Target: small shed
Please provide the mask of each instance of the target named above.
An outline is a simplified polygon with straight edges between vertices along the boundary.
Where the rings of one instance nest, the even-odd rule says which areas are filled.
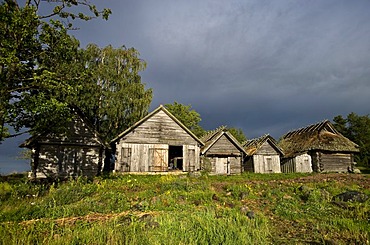
[[[285,151],[285,156],[282,162],[284,170],[287,172],[310,172],[311,170],[317,172],[347,172],[348,170],[352,170],[354,162],[354,154],[359,152],[359,146],[338,132],[328,119],[323,121],[297,130],[291,131],[284,135],[278,144]]]
[[[31,149],[32,153],[30,178],[35,178],[39,179],[43,178],[58,179],[74,178],[78,176],[86,176],[90,178],[99,175],[103,167],[103,157],[106,146],[91,125],[87,121],[82,114],[74,110],[73,117],[67,126],[65,132],[61,133],[55,133],[47,132],[33,136],[25,141],[19,146]]]
[[[163,106],[161,105],[145,117],[123,132],[110,142],[115,151],[115,172],[154,172],[183,171],[187,172],[200,170],[200,147],[205,144],[199,139],[185,126]]]
[[[248,155],[245,166],[245,170],[248,171],[258,173],[281,173],[280,162],[280,158],[284,155],[282,150],[277,144],[277,143],[273,137],[267,134],[266,135],[253,139],[247,141],[243,146],[246,151]]]
[[[239,174],[242,172],[242,168],[246,154],[245,151],[241,145],[231,134],[225,127],[221,127],[205,135],[202,140],[206,144],[202,147],[201,151],[202,161],[201,159],[203,169],[208,169],[210,173],[215,174]]]

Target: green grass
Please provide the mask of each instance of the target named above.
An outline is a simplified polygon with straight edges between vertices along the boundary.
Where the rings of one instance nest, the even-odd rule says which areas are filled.
[[[358,190],[370,196],[370,179],[368,175],[330,174],[244,174],[237,176],[213,176],[203,175],[198,177],[166,175],[113,175],[96,178],[92,181],[82,178],[62,183],[50,184],[30,184],[25,177],[3,178],[0,182],[0,244],[183,244],[323,244],[331,242],[337,244],[369,244],[370,236],[370,201],[363,203],[350,203],[343,206],[332,203],[333,196],[348,190]]]

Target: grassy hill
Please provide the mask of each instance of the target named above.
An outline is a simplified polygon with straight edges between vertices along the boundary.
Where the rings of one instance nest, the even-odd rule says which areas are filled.
[[[28,183],[24,177],[3,177],[0,183],[0,240],[2,244],[203,244],[370,244],[370,201],[362,202],[341,202],[332,198],[348,190],[363,192],[370,197],[370,175],[338,174],[244,174],[239,176],[145,175],[113,175],[96,178],[92,182],[82,178],[61,183],[47,185]]]

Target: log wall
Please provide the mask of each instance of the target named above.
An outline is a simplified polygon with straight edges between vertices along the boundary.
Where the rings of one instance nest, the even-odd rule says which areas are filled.
[[[349,168],[351,168],[351,167],[353,163],[353,159],[352,154],[340,153],[323,153],[321,151],[318,155],[320,160],[321,172],[348,172]]]

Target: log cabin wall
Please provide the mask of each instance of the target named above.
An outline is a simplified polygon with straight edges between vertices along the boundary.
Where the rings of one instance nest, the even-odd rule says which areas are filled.
[[[322,172],[348,172],[348,170],[352,168],[353,160],[353,155],[349,153],[336,153],[324,152],[320,152],[318,153],[320,161],[321,171]]]

